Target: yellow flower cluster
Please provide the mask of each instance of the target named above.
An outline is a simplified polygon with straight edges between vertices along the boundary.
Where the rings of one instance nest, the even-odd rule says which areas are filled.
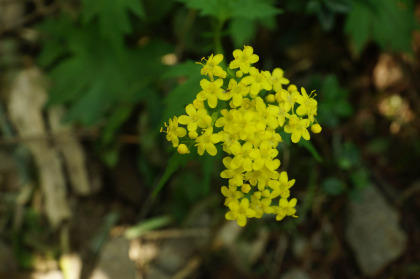
[[[245,226],[248,218],[260,218],[265,214],[275,214],[278,221],[288,216],[295,217],[297,198],[290,199],[290,189],[295,183],[295,179],[289,180],[286,172],[279,173],[280,160],[276,158],[278,154],[277,146],[283,140],[278,132],[283,131],[290,134],[293,143],[299,142],[301,138],[310,140],[309,127],[313,133],[321,133],[321,126],[316,123],[317,103],[314,92],[308,95],[304,87],[299,91],[295,85],[289,85],[289,80],[283,77],[284,71],[276,67],[272,72],[259,70],[253,66],[259,59],[250,46],[245,46],[243,50],[237,50],[233,52],[234,59],[225,70],[219,65],[223,59],[223,55],[219,54],[201,60],[202,67],[201,74],[208,77],[200,81],[201,90],[192,103],[186,106],[186,114],[169,120],[169,126],[165,122],[167,140],[182,154],[188,153],[193,146],[197,147],[198,154],[202,155],[206,152],[212,156],[217,154],[216,144],[220,143],[227,156],[222,160],[226,169],[221,172],[221,177],[228,180],[227,186],[222,186],[221,191],[225,198],[225,204],[229,209],[225,216],[229,220],[236,220],[239,226]]]

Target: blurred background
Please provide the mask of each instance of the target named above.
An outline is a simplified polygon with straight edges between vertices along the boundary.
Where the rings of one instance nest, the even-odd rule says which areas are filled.
[[[302,0],[286,1],[260,0],[0,0],[0,278],[92,278],[280,278],[284,279],[337,278],[420,278],[420,152],[420,35],[419,31],[420,0]],[[232,50],[252,45],[260,58],[257,67],[266,71],[280,66],[292,82],[309,90],[317,90],[318,120],[323,127],[322,133],[299,145],[283,144],[279,147],[282,166],[296,182],[291,195],[298,198],[298,219],[289,218],[277,223],[274,218],[252,219],[244,229],[223,218],[226,211],[220,189],[226,182],[220,178],[222,156],[193,158],[173,155],[173,149],[159,129],[168,118],[180,114],[198,92],[201,66],[194,63],[210,53],[223,53],[227,61],[232,60]]]

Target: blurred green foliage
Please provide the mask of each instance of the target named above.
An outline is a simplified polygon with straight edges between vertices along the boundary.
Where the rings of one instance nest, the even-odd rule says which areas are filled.
[[[353,0],[353,6],[347,18],[346,23],[345,30],[351,37],[354,43],[356,53],[360,53],[365,45],[371,40],[375,41],[382,49],[387,49],[395,51],[411,52],[411,44],[412,32],[419,27],[414,14],[414,1],[410,0]]]

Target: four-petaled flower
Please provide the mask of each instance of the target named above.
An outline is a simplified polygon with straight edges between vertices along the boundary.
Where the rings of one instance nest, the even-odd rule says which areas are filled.
[[[229,203],[228,206],[230,210],[231,211],[227,212],[225,216],[227,220],[236,220],[238,225],[243,227],[244,226],[245,226],[247,222],[247,218],[250,218],[255,217],[256,213],[255,209],[250,208],[250,204],[248,199],[246,198],[241,198],[243,199],[239,202],[238,200],[234,200]]]
[[[169,119],[169,125],[167,125],[165,121],[164,126],[168,129],[165,131],[161,128],[161,132],[165,132],[166,136],[167,140],[172,142],[173,146],[174,147],[178,147],[179,143],[179,137],[183,138],[186,134],[186,132],[185,128],[181,127],[178,126],[178,120],[176,116],[172,119]]]
[[[235,69],[239,68],[242,74],[243,73],[248,73],[250,69],[250,65],[254,63],[258,62],[259,58],[256,54],[253,54],[253,48],[250,46],[244,46],[244,50],[243,51],[238,49],[233,52],[233,55],[235,59],[229,64],[230,69]]]
[[[201,74],[203,75],[207,75],[209,76],[211,80],[213,80],[213,76],[224,78],[226,78],[226,71],[223,70],[221,66],[217,65],[223,60],[223,56],[222,54],[218,54],[214,56],[211,54],[208,58],[206,64],[202,64],[201,62],[196,62],[199,64],[203,65],[203,67],[201,70]],[[202,58],[202,60],[207,60],[204,58]]]
[[[220,141],[221,137],[219,134],[213,134],[213,127],[208,127],[210,128],[205,129],[203,134],[198,137],[197,136],[196,142],[197,150],[199,155],[203,155],[205,150],[209,155],[214,156],[217,154],[217,149],[215,145],[217,143]]]

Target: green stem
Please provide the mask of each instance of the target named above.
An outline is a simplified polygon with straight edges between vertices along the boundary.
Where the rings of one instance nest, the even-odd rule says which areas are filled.
[[[221,41],[223,27],[225,20],[220,18],[218,18],[217,22],[214,29],[214,44],[215,52],[218,54],[224,54],[224,53]]]

